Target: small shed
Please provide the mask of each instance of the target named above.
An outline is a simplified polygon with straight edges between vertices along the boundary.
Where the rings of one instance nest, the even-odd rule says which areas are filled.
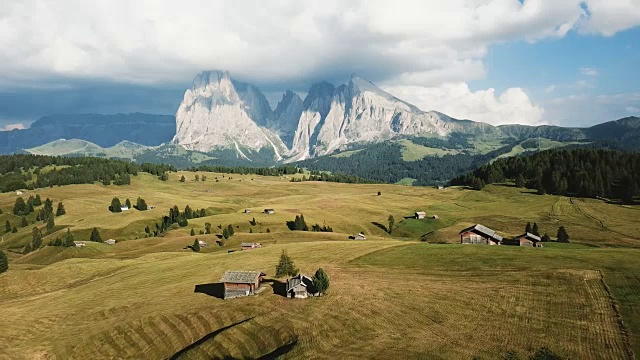
[[[354,240],[366,240],[366,236],[362,233],[358,233],[357,235],[354,235]]]
[[[251,213],[251,209],[245,209],[244,212],[246,214]]]
[[[275,210],[273,209],[264,209],[264,213],[267,214],[274,214],[275,212]]]
[[[86,245],[87,244],[83,242],[79,242],[75,241],[74,242],[75,247],[85,247]]]
[[[113,239],[109,239],[105,241],[104,242],[104,243],[110,245],[114,245],[116,242],[117,241]]]
[[[129,207],[125,205],[126,206],[121,206],[121,211],[128,211],[129,209]]]
[[[300,274],[299,274],[287,280],[286,293],[288,298],[298,298],[303,299],[308,297],[310,292],[311,294],[315,293],[313,285],[313,281],[310,277]]]
[[[259,243],[242,243],[241,246],[242,250],[249,250],[259,248],[261,248],[261,244]]]
[[[204,248],[208,247],[208,243],[204,241],[200,240],[198,242],[200,248]]]
[[[253,295],[261,285],[262,279],[266,274],[259,271],[226,271],[220,281],[224,286],[224,299],[228,299],[246,296]]]
[[[439,216],[435,214],[433,216],[432,214],[432,219],[437,220],[439,219]]]
[[[444,186],[440,185],[439,184],[436,188],[439,190],[445,189],[444,188]]]
[[[495,245],[499,245],[503,242],[503,237],[499,235],[493,230],[487,227],[480,224],[477,224],[473,226],[462,230],[459,234],[461,238],[461,244],[472,244]]]
[[[505,243],[505,245],[519,246],[538,247],[542,247],[541,238],[533,234],[527,232],[516,237],[511,241]]]
[[[417,219],[424,219],[426,216],[426,212],[415,212],[414,214],[414,218]]]
[[[19,190],[17,192],[16,190],[16,195],[19,196],[23,195],[24,193],[23,191]]]

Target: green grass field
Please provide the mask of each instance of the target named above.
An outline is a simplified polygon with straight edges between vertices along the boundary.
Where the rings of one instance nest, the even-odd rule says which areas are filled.
[[[572,359],[627,359],[640,352],[640,208],[610,204],[598,200],[536,195],[511,186],[488,186],[481,191],[386,185],[359,185],[313,182],[292,183],[286,178],[206,173],[207,181],[193,182],[194,172],[172,173],[167,183],[145,173],[133,178],[131,186],[74,185],[26,192],[64,202],[67,214],[57,218],[55,231],[45,236],[44,243],[70,229],[77,241],[87,241],[86,248],[47,247],[23,256],[18,252],[30,241],[32,225],[1,237],[0,246],[10,258],[10,271],[0,275],[0,358],[170,358],[253,358],[281,353],[283,358],[360,358],[501,359],[510,350],[525,358],[543,346]],[[541,249],[458,245],[458,230],[479,222],[508,237],[520,234],[529,220],[554,237],[559,225],[567,227],[572,244],[548,243]],[[326,269],[331,279],[330,292],[324,297],[292,300],[275,293],[285,279],[272,279],[281,250],[287,250],[302,273],[312,275],[319,266]],[[225,270],[261,270],[270,278],[259,295],[225,301],[198,291],[213,287]],[[188,227],[172,230],[164,237],[144,238],[144,227],[154,225],[175,204],[181,209],[187,206],[207,209],[208,217],[190,220]],[[143,212],[133,210],[112,215],[107,209],[113,196],[134,201],[141,195],[155,209]],[[215,229],[232,223],[237,233],[220,248],[215,235],[188,236],[192,227],[198,233],[208,221]],[[302,212],[308,224],[331,225],[333,233],[291,232],[284,223]],[[19,225],[20,218],[11,214],[16,193],[0,194],[1,221]],[[103,239],[118,239],[117,245],[87,242],[92,228],[98,227]],[[263,243],[262,249],[234,252],[244,240]],[[186,248],[197,238],[211,245],[198,254]],[[389,214],[397,220],[391,236],[385,230]],[[409,219],[415,210],[440,219]],[[349,241],[348,236],[362,231],[367,241]],[[260,213],[265,208],[275,208],[275,215]],[[184,173],[187,182],[177,181]]]

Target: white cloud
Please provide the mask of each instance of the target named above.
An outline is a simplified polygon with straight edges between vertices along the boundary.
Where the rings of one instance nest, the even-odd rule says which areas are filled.
[[[466,83],[447,83],[437,87],[403,86],[393,86],[385,87],[385,90],[398,97],[406,100],[425,110],[437,110],[457,119],[471,119],[497,125],[511,123],[538,125],[543,123],[542,119],[544,112],[543,108],[532,103],[523,89],[519,88],[509,88],[501,94],[496,94],[494,89],[471,91]]]
[[[584,67],[580,69],[580,73],[585,76],[592,77],[597,77],[599,74],[597,70],[593,68],[585,67]]]
[[[598,95],[586,94],[574,94],[563,97],[552,99],[542,104],[545,110],[545,118],[552,124],[567,126],[586,126],[613,120],[631,115],[640,116],[640,102],[640,92],[633,93],[625,93]]]
[[[25,129],[27,127],[22,123],[14,123],[12,124],[7,124],[3,127],[0,128],[0,131],[8,131]]]

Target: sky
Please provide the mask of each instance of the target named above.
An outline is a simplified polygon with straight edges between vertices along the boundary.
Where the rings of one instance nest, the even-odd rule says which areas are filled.
[[[26,127],[43,115],[66,113],[114,113],[143,112],[173,115],[196,73],[205,70],[228,70],[234,78],[259,86],[273,105],[287,88],[304,95],[311,84],[323,80],[338,84],[347,82],[354,72],[394,95],[425,110],[436,110],[457,118],[481,121],[496,125],[508,123],[587,126],[628,116],[640,116],[640,0],[393,0],[254,1],[232,0],[207,1],[119,0],[5,0],[0,3],[0,131]]]

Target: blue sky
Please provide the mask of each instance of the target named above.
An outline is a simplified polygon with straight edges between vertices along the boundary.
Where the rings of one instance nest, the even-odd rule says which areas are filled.
[[[259,85],[273,104],[287,88],[304,94],[311,84],[323,79],[334,83],[347,82],[350,73],[357,72],[393,94],[426,110],[437,110],[456,117],[492,123],[553,124],[572,126],[586,126],[630,115],[640,116],[640,79],[636,68],[640,61],[640,0],[486,0],[416,1],[348,0],[263,2],[258,0],[205,2],[190,0],[180,2],[145,0],[133,2],[121,0],[61,0],[54,5],[31,0],[1,2],[0,7],[0,127],[19,128],[44,115],[55,113],[110,113],[125,112],[174,113],[196,73],[213,69],[229,70],[233,77]]]

